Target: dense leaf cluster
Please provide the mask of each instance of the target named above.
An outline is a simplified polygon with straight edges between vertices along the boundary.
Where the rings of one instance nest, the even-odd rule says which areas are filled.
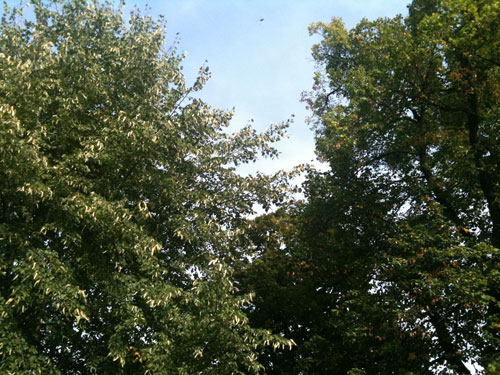
[[[209,74],[204,67],[194,87],[186,87],[175,48],[164,52],[164,24],[133,12],[128,23],[111,5],[77,1],[32,2],[34,16],[22,19],[22,10],[5,8],[0,28],[0,373],[5,374],[120,374],[201,374],[247,373],[261,369],[254,351],[261,345],[282,346],[291,342],[266,331],[250,328],[241,308],[250,301],[250,296],[237,296],[231,280],[231,264],[241,248],[235,240],[246,228],[245,218],[257,203],[268,205],[280,199],[276,192],[280,177],[242,177],[235,173],[234,165],[255,159],[258,154],[275,155],[268,143],[281,137],[283,125],[260,135],[248,127],[233,135],[223,132],[232,114],[211,108],[191,95],[202,87]]]
[[[250,266],[244,277],[250,290],[257,291],[256,308],[250,317],[259,326],[273,327],[294,339],[298,345],[290,352],[263,352],[262,359],[274,374],[471,374],[466,365],[476,365],[479,372],[497,374],[500,370],[500,181],[498,173],[500,166],[500,32],[498,25],[500,6],[497,1],[433,0],[415,0],[409,6],[409,16],[371,21],[363,20],[351,30],[347,30],[340,19],[312,25],[310,31],[323,37],[313,48],[313,55],[318,65],[313,91],[303,97],[314,113],[312,120],[317,132],[317,154],[331,169],[324,173],[310,171],[305,184],[307,203],[287,208],[257,222],[255,235],[262,245],[262,257]],[[271,245],[269,235],[281,240],[285,245]]]

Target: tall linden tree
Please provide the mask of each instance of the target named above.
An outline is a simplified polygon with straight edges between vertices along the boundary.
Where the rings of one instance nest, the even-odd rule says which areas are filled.
[[[242,309],[251,296],[238,296],[231,280],[231,260],[243,254],[237,240],[246,227],[245,218],[255,203],[268,204],[281,199],[275,192],[281,177],[240,177],[233,166],[253,160],[260,154],[273,156],[276,152],[268,144],[282,136],[281,125],[261,135],[249,128],[232,135],[224,133],[231,115],[190,96],[209,76],[204,68],[194,86],[187,88],[175,48],[164,51],[164,23],[132,12],[129,22],[109,4],[79,0],[39,1],[29,3],[33,16],[23,18],[23,10],[4,8],[0,31],[0,374],[233,374],[257,372],[261,369],[255,353],[261,345],[282,346],[292,343],[267,331],[250,328]]]

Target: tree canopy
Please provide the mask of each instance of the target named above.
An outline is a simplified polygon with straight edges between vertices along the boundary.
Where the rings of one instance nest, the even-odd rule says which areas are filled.
[[[500,182],[499,178],[500,60],[499,5],[497,1],[415,0],[409,6],[409,15],[361,22],[349,31],[340,19],[311,25],[310,32],[321,35],[322,41],[313,47],[313,55],[318,65],[313,91],[304,95],[304,100],[313,111],[312,123],[316,130],[318,157],[329,164],[330,170],[324,173],[310,171],[305,184],[306,203],[276,213],[261,224],[260,237],[265,244],[269,233],[285,242],[265,252],[247,271],[249,290],[265,291],[262,273],[275,282],[280,279],[281,300],[277,299],[275,290],[264,293],[257,299],[252,319],[262,326],[269,324],[294,338],[298,345],[292,352],[266,353],[262,357],[274,373],[404,374],[471,373],[466,364],[479,364],[487,374],[498,374],[500,359],[500,257]],[[289,300],[302,301],[298,310]]]
[[[224,132],[232,113],[217,110],[193,96],[210,75],[205,67],[192,87],[187,88],[175,48],[164,50],[164,23],[132,11],[129,21],[109,3],[74,1],[32,1],[33,17],[22,18],[23,10],[5,7],[0,27],[0,370],[1,374],[166,374],[228,374],[256,372],[261,368],[254,355],[260,345],[292,345],[290,341],[265,330],[250,328],[242,308],[252,296],[237,294],[232,282],[232,263],[246,252],[239,239],[255,203],[267,205],[280,200],[280,177],[240,177],[233,166],[255,159],[260,154],[273,156],[276,152],[268,143],[280,138],[285,124],[260,135],[248,127],[233,135]]]
[[[8,374],[250,374],[337,374],[354,375],[479,374],[492,375],[500,373],[500,37],[500,2],[493,0],[413,0],[407,16],[362,21],[349,31],[339,18],[309,27],[322,40],[312,48],[317,67],[314,88],[302,98],[311,109],[318,157],[330,166],[324,173],[307,166],[303,200],[290,198],[285,174],[241,176],[234,167],[262,156],[277,156],[271,144],[282,137],[286,123],[261,134],[247,126],[233,135],[226,132],[232,113],[214,109],[195,96],[210,75],[204,66],[193,86],[187,86],[175,45],[165,51],[165,23],[133,11],[128,20],[110,4],[77,0],[33,0],[33,15],[23,19],[23,10],[5,7],[0,29],[0,372]],[[255,204],[277,209],[250,220]]]

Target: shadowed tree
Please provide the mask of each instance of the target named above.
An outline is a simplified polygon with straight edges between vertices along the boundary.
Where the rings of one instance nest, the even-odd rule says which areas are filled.
[[[498,374],[500,346],[500,235],[499,124],[500,114],[500,34],[498,23],[500,8],[497,1],[417,0],[409,4],[409,16],[371,21],[363,20],[351,30],[347,30],[339,19],[312,25],[311,32],[322,36],[321,42],[313,47],[313,55],[318,65],[313,91],[303,97],[314,113],[312,121],[317,131],[317,155],[331,167],[326,173],[310,171],[305,186],[307,204],[284,213],[284,220],[294,219],[297,234],[283,237],[284,245],[275,246],[274,252],[265,251],[260,261],[249,267],[250,286],[256,288],[263,272],[274,278],[308,268],[300,280],[288,280],[287,294],[304,303],[283,315],[284,321],[273,315],[282,331],[290,330],[298,345],[292,352],[263,355],[273,373],[405,374],[438,373],[470,374],[466,362],[479,363],[487,374]],[[263,321],[272,313],[265,304],[279,304],[271,293],[266,300],[258,299],[253,319]],[[280,257],[288,260],[290,271],[273,266]],[[265,238],[273,231],[267,229],[260,234]]]

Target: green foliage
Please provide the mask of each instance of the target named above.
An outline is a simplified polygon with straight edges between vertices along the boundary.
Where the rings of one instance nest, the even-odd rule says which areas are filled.
[[[500,35],[496,25],[500,12],[497,2],[491,1],[416,1],[410,5],[410,17],[363,21],[350,31],[345,30],[341,22],[313,25],[311,31],[323,35],[323,41],[313,49],[314,58],[326,69],[317,75],[317,89],[312,103],[318,124],[318,154],[330,163],[334,198],[344,199],[335,184],[352,185],[351,191],[357,187],[357,204],[374,216],[379,215],[391,226],[373,221],[371,230],[362,225],[359,230],[365,235],[370,230],[384,231],[379,235],[371,235],[373,260],[368,274],[376,287],[370,292],[379,296],[381,306],[390,306],[398,315],[397,327],[405,334],[418,335],[429,365],[436,370],[469,373],[463,364],[468,361],[479,362],[485,367],[498,360],[500,334],[498,328],[500,294],[496,283],[500,245],[499,210],[500,183],[496,172],[500,164],[498,141],[500,79],[498,54]],[[416,352],[411,360],[420,358]]]
[[[265,205],[280,202],[280,177],[240,177],[232,166],[253,160],[260,154],[274,156],[277,152],[268,145],[282,135],[284,125],[259,135],[249,127],[232,136],[224,132],[232,114],[214,109],[192,96],[210,76],[204,67],[194,87],[187,87],[181,72],[181,59],[173,49],[164,52],[164,23],[132,12],[128,25],[111,5],[79,1],[32,1],[33,17],[22,19],[22,10],[5,8],[0,28],[0,372],[7,374],[146,374],[231,374],[257,372],[261,367],[256,358],[256,349],[264,345],[279,347],[292,343],[265,330],[250,329],[242,309],[252,296],[238,296],[232,283],[232,259],[245,255],[245,248],[237,241],[247,228],[245,217],[256,202]]]
[[[322,41],[313,47],[313,55],[320,69],[315,76],[315,88],[304,99],[314,112],[313,123],[316,127],[318,156],[331,166],[326,173],[310,171],[305,186],[307,205],[284,212],[284,219],[297,221],[295,236],[284,236],[285,244],[265,254],[248,272],[252,280],[263,279],[263,271],[275,281],[286,274],[279,266],[285,258],[294,273],[305,263],[312,272],[297,280],[288,280],[281,301],[270,295],[257,306],[251,319],[265,323],[267,317],[278,318],[264,306],[284,304],[289,300],[307,301],[306,306],[282,314],[284,321],[274,325],[294,338],[298,345],[291,353],[263,354],[273,373],[451,374],[469,374],[466,362],[479,363],[486,373],[495,373],[500,359],[500,293],[498,276],[500,272],[500,132],[500,30],[498,26],[500,7],[498,1],[436,0],[415,0],[409,7],[409,16],[371,21],[363,20],[352,30],[347,30],[340,19],[311,25],[311,32],[321,35]],[[274,234],[268,228],[262,235]]]

